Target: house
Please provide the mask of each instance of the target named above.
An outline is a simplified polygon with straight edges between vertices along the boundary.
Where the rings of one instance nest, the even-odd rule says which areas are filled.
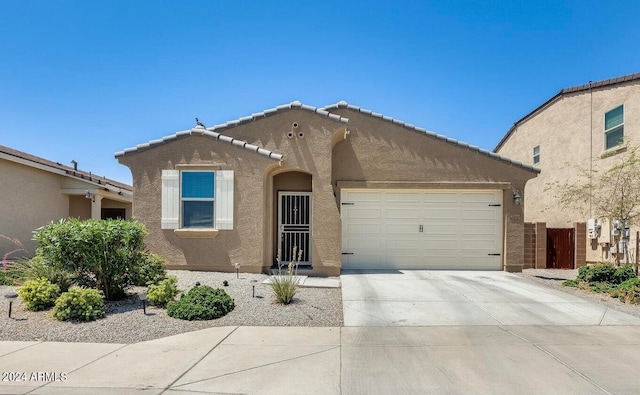
[[[516,122],[496,146],[494,152],[534,166],[541,170],[541,175],[527,183],[524,191],[525,221],[533,224],[533,233],[537,234],[538,250],[546,249],[549,254],[542,252],[534,265],[538,267],[554,267],[563,266],[562,262],[550,262],[555,259],[553,250],[562,248],[550,245],[545,247],[548,229],[573,228],[575,223],[580,234],[576,234],[574,261],[565,266],[569,268],[579,266],[587,262],[605,261],[613,258],[610,253],[618,250],[615,241],[611,239],[611,226],[609,221],[600,219],[601,227],[599,237],[589,237],[586,231],[580,231],[581,225],[596,215],[586,207],[581,210],[567,210],[560,207],[554,193],[547,187],[557,182],[561,185],[576,179],[579,169],[607,169],[619,160],[627,148],[627,141],[636,145],[640,143],[640,73],[563,89],[544,103]],[[631,230],[631,245],[635,245],[635,229]]]
[[[36,229],[51,222],[64,218],[73,217],[82,219],[95,218],[131,218],[132,190],[131,186],[77,169],[77,163],[70,167],[0,145],[0,236],[0,259],[18,247],[10,239],[16,240],[24,246],[24,250],[11,254],[11,258],[34,255],[36,246],[31,233]]]
[[[523,264],[523,210],[514,197],[538,171],[532,167],[378,113],[342,102],[322,108],[293,102],[208,128],[199,126],[116,153],[115,157],[132,171],[134,196],[133,213],[148,228],[147,247],[165,258],[169,268],[231,271],[238,262],[244,272],[267,272],[280,256],[281,263],[292,261],[295,246],[302,270],[311,275],[339,275],[341,269],[476,269],[520,271]]]

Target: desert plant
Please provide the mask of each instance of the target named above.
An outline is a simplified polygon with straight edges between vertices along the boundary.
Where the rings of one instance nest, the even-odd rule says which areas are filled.
[[[180,292],[177,288],[177,276],[171,276],[161,281],[158,285],[151,284],[148,289],[147,297],[150,304],[156,306],[165,307],[168,303],[173,302],[175,298]]]
[[[67,320],[90,321],[104,317],[104,301],[102,292],[94,289],[75,288],[64,293],[56,300],[55,305],[52,311],[52,315],[57,319],[63,321]]]
[[[601,263],[594,266],[588,268],[584,273],[584,280],[590,283],[601,282],[606,282],[613,283],[615,280],[614,275],[616,271],[615,267],[609,264]]]
[[[131,284],[131,268],[135,266],[135,261],[144,249],[143,239],[147,232],[143,225],[135,221],[110,220],[90,220],[82,221],[75,219],[65,219],[43,227],[34,233],[34,238],[38,243],[37,254],[42,256],[47,262],[56,267],[77,274],[79,284],[95,284],[96,288],[103,291],[107,300],[115,300],[125,296],[124,288]]]
[[[21,251],[25,252],[24,246],[17,238],[13,238],[0,234],[0,238],[9,241],[13,246],[10,250],[5,252],[0,259],[0,268],[5,268],[9,265],[11,260],[13,260],[13,255]]]
[[[573,287],[578,287],[579,282],[576,280],[568,279],[570,280],[567,280],[562,283],[564,286]]]
[[[209,320],[221,317],[233,310],[235,306],[234,300],[223,290],[218,288],[215,289],[209,286],[203,285],[201,286],[196,286],[181,296],[179,300],[168,305],[167,314],[174,318],[185,320]]]
[[[277,263],[277,267],[270,277],[270,286],[278,302],[285,304],[290,304],[298,290],[299,284],[299,279],[297,276],[297,272],[300,260],[301,260],[303,251],[294,246],[292,256],[295,259],[287,264],[282,264],[279,250],[276,259]]]
[[[56,300],[60,295],[60,289],[58,285],[53,284],[45,278],[40,278],[33,280],[28,280],[19,288],[17,292],[26,305],[29,310],[36,311],[45,310],[53,306]]]
[[[136,260],[133,266],[131,276],[131,281],[133,285],[141,286],[145,286],[153,284],[158,284],[163,280],[167,278],[164,259],[156,254],[146,252],[142,252]]]
[[[52,283],[59,286],[61,292],[66,292],[74,282],[74,278],[71,273],[58,267],[52,265],[46,262],[42,256],[37,255],[30,259],[21,259],[8,266],[6,270],[8,274],[13,280],[13,282],[19,285],[29,280],[34,280],[40,278],[46,278]]]

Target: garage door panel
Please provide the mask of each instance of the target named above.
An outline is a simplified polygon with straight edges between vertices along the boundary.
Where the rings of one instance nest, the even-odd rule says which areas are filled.
[[[353,235],[363,235],[382,234],[382,228],[380,224],[376,223],[360,223],[354,224],[350,223],[344,225],[343,231]]]
[[[392,193],[394,192],[385,194],[384,201],[387,203],[416,204],[419,202],[420,195],[417,193]]]
[[[458,198],[458,194],[454,192],[455,193],[436,192],[432,192],[427,194],[423,193],[421,199],[423,203],[446,203],[450,204],[452,202],[457,202]]]
[[[395,190],[345,190],[342,194],[344,203],[348,199],[349,205],[342,205],[344,269],[351,269],[455,269],[500,270],[502,247],[502,191],[476,191],[466,190],[444,191],[422,190],[403,191]]]
[[[420,218],[430,221],[437,219],[455,220],[457,218],[458,214],[457,210],[454,208],[447,207],[439,209],[433,208],[423,208]],[[414,214],[415,217],[415,211]]]
[[[384,218],[389,219],[411,219],[417,222],[416,213],[416,208],[397,208],[395,209],[389,209],[384,211]]]
[[[464,220],[477,220],[496,221],[496,214],[497,210],[491,209],[478,209],[474,210],[461,210],[461,218]]]
[[[485,203],[496,203],[496,194],[493,192],[461,192],[461,201],[464,203],[476,204]]]
[[[425,223],[422,234],[427,235],[436,235],[434,236],[443,235],[455,235],[459,233],[458,226],[454,224],[444,225],[437,223]]]
[[[378,219],[382,218],[382,211],[377,208],[358,208],[354,209],[345,210],[348,214],[348,219]]]

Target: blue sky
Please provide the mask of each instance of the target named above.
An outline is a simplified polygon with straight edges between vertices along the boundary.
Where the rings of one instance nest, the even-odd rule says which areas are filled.
[[[79,161],[79,168],[125,182],[132,182],[129,170],[114,159],[115,151],[193,127],[196,116],[209,126],[297,100],[319,107],[342,100],[490,150],[513,123],[564,88],[640,71],[639,0],[515,1],[305,1],[17,1],[0,0],[0,144],[70,165],[72,159]]]

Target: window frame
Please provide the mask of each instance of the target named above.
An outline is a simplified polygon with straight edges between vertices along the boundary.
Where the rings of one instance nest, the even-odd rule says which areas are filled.
[[[536,145],[538,146],[533,147],[533,164],[537,164],[540,163],[540,145]],[[537,149],[537,153],[536,151]]]
[[[179,229],[216,229],[216,177],[216,171],[212,170],[185,170],[181,169],[179,172]],[[213,197],[209,198],[187,198],[183,197],[183,183],[184,179],[183,175],[186,173],[211,173],[213,176]],[[211,202],[212,207],[211,226],[185,226],[184,202]]]
[[[620,146],[624,143],[624,104],[615,107],[610,110],[605,112],[603,118],[604,140],[604,145],[605,151],[613,149]],[[622,118],[620,123],[607,129],[607,115],[614,111],[620,109],[618,108],[622,108]],[[608,136],[618,131],[622,132],[621,138],[618,143],[608,146]]]

